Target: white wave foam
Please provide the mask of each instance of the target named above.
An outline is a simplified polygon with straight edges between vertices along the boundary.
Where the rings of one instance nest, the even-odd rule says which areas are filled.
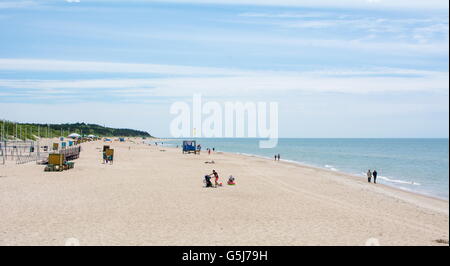
[[[333,171],[338,171],[338,169],[337,169],[331,165],[326,164],[325,167],[325,168],[329,169]]]
[[[412,181],[408,181],[397,179],[393,179],[383,176],[378,176],[378,178],[389,182],[402,184],[406,184],[419,186],[422,184]]]
[[[421,184],[417,182],[411,181],[402,180],[398,179],[394,179],[384,176],[377,176],[378,179],[382,179],[383,180],[391,183],[404,184],[419,186],[421,186]],[[361,175],[363,176],[367,176],[366,173],[362,172]]]

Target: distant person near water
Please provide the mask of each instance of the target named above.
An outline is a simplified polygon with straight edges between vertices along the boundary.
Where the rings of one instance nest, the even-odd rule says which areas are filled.
[[[371,170],[369,169],[367,173],[368,180],[369,184],[371,182],[372,174]]]
[[[280,154],[277,155],[278,161],[280,161]]]
[[[274,158],[274,160],[277,161],[277,155],[275,153]]]
[[[376,184],[377,175],[378,175],[377,171],[375,169],[372,174],[373,176],[374,183]]]

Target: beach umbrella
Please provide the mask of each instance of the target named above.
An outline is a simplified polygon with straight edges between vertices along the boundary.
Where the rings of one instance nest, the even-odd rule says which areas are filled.
[[[71,134],[67,136],[70,138],[78,138],[82,136],[76,133],[71,133]]]

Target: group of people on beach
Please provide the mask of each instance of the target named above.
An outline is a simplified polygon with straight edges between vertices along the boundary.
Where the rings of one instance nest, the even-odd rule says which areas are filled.
[[[275,154],[274,157],[275,161],[280,161],[280,154]]]
[[[213,170],[211,174],[205,175],[205,186],[208,187],[213,187],[217,188],[218,186],[222,186],[222,184],[223,183],[219,182],[219,175],[217,171],[215,170]],[[229,185],[235,185],[235,179],[231,174],[227,183]],[[211,181],[211,177],[213,176],[214,178],[214,187]]]
[[[378,175],[377,171],[375,169],[372,173],[371,170],[369,169],[367,173],[368,181],[370,183],[373,176],[374,183],[376,184],[377,175]]]
[[[207,148],[208,154],[209,156],[211,153],[212,150],[214,153],[215,149],[214,146],[211,150],[211,148]]]

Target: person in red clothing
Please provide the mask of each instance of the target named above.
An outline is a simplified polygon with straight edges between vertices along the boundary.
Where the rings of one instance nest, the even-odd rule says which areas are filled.
[[[214,177],[215,182],[215,186],[216,188],[219,184],[218,181],[219,180],[219,176],[217,172],[214,170],[213,171],[211,175],[215,176]]]

